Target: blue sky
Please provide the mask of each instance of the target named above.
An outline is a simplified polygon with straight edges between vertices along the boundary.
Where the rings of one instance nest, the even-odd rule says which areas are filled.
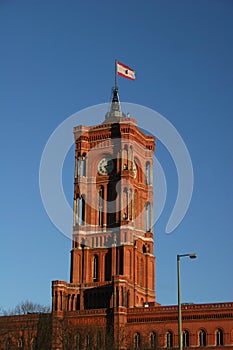
[[[55,279],[69,280],[70,250],[72,243],[53,226],[43,207],[39,187],[39,166],[42,153],[48,139],[56,127],[69,116],[84,108],[109,101],[113,84],[115,58],[136,69],[137,77],[135,83],[119,77],[120,100],[146,106],[158,111],[172,123],[181,135],[190,153],[194,171],[194,192],[188,212],[178,228],[170,235],[165,234],[165,228],[176,198],[177,190],[177,176],[174,164],[164,145],[158,142],[156,156],[163,168],[167,179],[168,193],[165,208],[155,228],[155,252],[157,259],[157,301],[165,305],[177,303],[176,270],[176,254],[194,252],[199,256],[197,260],[182,259],[182,302],[213,302],[233,300],[233,283],[230,272],[233,265],[232,209],[233,205],[232,121],[233,109],[233,48],[232,44],[233,28],[233,4],[231,0],[202,0],[110,1],[88,1],[82,2],[70,0],[12,1],[1,0],[0,5],[0,31],[1,53],[0,57],[1,133],[0,143],[1,161],[1,226],[0,256],[1,276],[0,306],[7,309],[26,299],[45,304],[51,304],[51,281]],[[64,187],[68,202],[72,203],[73,179],[73,148],[67,156],[63,171]]]

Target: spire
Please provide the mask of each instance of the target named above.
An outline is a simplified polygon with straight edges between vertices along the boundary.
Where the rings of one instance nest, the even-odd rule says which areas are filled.
[[[120,112],[121,111],[120,106],[120,104],[118,92],[118,88],[114,86],[112,94],[112,99],[110,112],[114,112],[116,111]]]
[[[121,112],[120,100],[119,99],[118,88],[119,87],[115,86],[112,91],[112,99],[110,107],[110,111],[106,114],[105,118],[105,122],[118,122],[121,117],[125,117],[125,114]]]

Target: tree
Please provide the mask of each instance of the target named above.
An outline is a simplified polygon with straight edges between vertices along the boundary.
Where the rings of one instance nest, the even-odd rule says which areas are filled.
[[[30,302],[32,301],[27,300],[19,303],[12,309],[10,310],[6,310],[2,309],[1,312],[4,316],[20,315],[24,315],[34,313],[50,313],[51,311],[51,310],[50,306],[46,306],[41,304]]]

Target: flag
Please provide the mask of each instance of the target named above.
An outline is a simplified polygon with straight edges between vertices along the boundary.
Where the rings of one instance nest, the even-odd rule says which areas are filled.
[[[118,61],[116,61],[116,68],[117,74],[129,79],[134,80],[135,80],[135,71],[133,70],[129,67],[123,64]]]

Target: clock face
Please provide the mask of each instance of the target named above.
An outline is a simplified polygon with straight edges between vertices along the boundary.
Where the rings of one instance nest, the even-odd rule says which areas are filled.
[[[107,158],[104,158],[99,162],[98,167],[98,172],[103,175],[108,175],[113,171],[114,167],[114,163],[112,159]]]

